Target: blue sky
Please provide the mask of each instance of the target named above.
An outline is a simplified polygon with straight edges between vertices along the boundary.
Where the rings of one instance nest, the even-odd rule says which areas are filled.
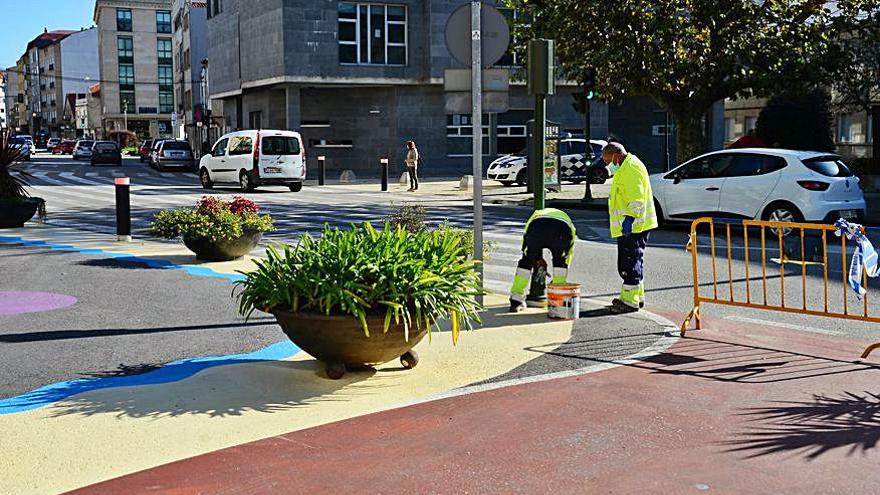
[[[12,66],[19,57],[24,53],[27,43],[43,31],[44,27],[51,31],[60,29],[77,30],[83,27],[90,27],[93,23],[92,18],[95,0],[0,0],[4,10],[3,21],[0,25],[0,68],[6,68]]]

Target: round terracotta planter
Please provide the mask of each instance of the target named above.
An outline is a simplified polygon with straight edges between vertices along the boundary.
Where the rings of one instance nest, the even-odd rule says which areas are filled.
[[[196,254],[197,259],[205,261],[230,261],[241,257],[253,250],[261,240],[262,233],[257,232],[244,235],[236,239],[228,240],[191,239],[184,235],[183,240],[186,247]]]
[[[329,316],[276,309],[272,311],[283,331],[297,346],[317,359],[326,363],[328,376],[335,379],[340,378],[347,369],[354,369],[385,363],[399,358],[405,368],[413,368],[418,362],[418,357],[412,348],[419,343],[428,332],[427,328],[418,329],[410,326],[409,340],[404,339],[404,328],[402,324],[392,324],[387,332],[383,332],[384,324],[384,316],[368,316],[367,321],[370,331],[370,337],[366,336],[359,319],[349,316]]]
[[[33,218],[36,214],[39,207],[39,202],[26,200],[24,201],[0,201],[0,228],[19,228],[23,227],[25,223]]]

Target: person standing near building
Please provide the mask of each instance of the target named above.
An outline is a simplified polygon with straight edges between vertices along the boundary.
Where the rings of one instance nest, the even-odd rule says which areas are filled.
[[[407,152],[405,162],[410,180],[410,189],[407,191],[412,192],[418,190],[419,185],[418,180],[418,168],[420,159],[418,150],[414,141],[407,141]]]
[[[603,148],[603,161],[610,166],[620,165],[613,177],[609,202],[610,229],[612,237],[617,240],[618,252],[618,271],[623,281],[620,297],[613,300],[611,310],[615,313],[626,313],[638,311],[645,304],[644,273],[644,255],[650,230],[657,228],[658,224],[649,177],[646,167],[635,155],[628,153],[620,142],[611,142]]]

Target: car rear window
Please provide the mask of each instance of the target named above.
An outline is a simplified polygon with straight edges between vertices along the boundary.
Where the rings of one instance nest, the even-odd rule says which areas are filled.
[[[94,148],[100,151],[116,151],[117,149],[116,145],[112,143],[97,143]]]
[[[262,154],[275,156],[276,155],[296,155],[300,154],[300,147],[298,139],[296,137],[286,136],[267,136],[262,139],[261,148],[262,146]]]
[[[817,158],[803,160],[804,165],[811,170],[827,177],[849,177],[853,176],[852,171],[837,157],[819,157]]]
[[[26,140],[23,138],[14,138],[12,143],[18,145],[27,144],[27,140]]]
[[[164,150],[185,151],[190,151],[190,147],[188,143],[184,142],[169,142],[164,142],[163,148]]]

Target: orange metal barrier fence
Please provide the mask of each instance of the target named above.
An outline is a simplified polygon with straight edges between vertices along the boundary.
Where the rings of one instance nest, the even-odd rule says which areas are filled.
[[[845,235],[835,240],[835,227],[831,225],[750,220],[736,221],[722,220],[705,217],[693,221],[687,249],[691,252],[693,267],[694,306],[681,326],[681,336],[685,337],[690,321],[694,321],[696,330],[701,328],[701,305],[708,303],[747,308],[751,308],[869,322],[880,323],[880,317],[869,314],[868,293],[863,296],[858,308],[852,308],[849,300],[847,239]],[[698,241],[698,228],[705,224],[708,228],[712,278],[711,296],[702,295],[700,288]],[[787,305],[785,291],[786,265],[800,265],[800,285],[801,305]],[[741,229],[745,285],[744,294],[734,288],[734,260],[731,239]],[[752,270],[750,256],[750,240],[750,231],[759,230],[761,271],[760,290],[756,295],[752,290]],[[809,286],[810,291],[821,290],[823,304],[819,307],[809,307],[807,302],[808,286],[807,268],[810,264],[822,268],[823,287]],[[722,230],[726,240],[726,261],[728,276],[726,282],[718,279],[718,262],[716,254],[716,226]],[[840,255],[842,277],[838,282],[836,276],[829,281],[829,242],[840,247]],[[775,270],[773,265],[768,266],[768,261],[778,264],[779,292],[778,303],[773,303],[768,297],[768,269]],[[811,241],[821,237],[820,260],[809,261],[806,246],[809,233]],[[880,343],[875,343],[865,349],[860,357],[865,358],[874,350],[880,348]],[[768,259],[768,244],[780,254],[778,259]],[[797,247],[799,241],[800,250],[794,249],[794,258],[788,256],[786,246],[793,244]],[[867,274],[863,271],[862,287],[868,288]],[[843,309],[834,309],[834,304]]]

